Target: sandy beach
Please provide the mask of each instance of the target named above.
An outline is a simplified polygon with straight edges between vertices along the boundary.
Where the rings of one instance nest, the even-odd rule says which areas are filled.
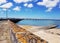
[[[20,25],[21,27],[27,30],[41,38],[45,40],[49,43],[60,43],[60,29],[56,28],[51,29],[47,29],[47,30],[43,28],[42,30],[42,27],[44,26],[30,26],[24,25]]]

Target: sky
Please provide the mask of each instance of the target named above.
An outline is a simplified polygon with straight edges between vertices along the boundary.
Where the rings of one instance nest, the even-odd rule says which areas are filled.
[[[8,18],[31,18],[44,19],[60,19],[60,0],[0,0],[0,18],[6,18],[6,14],[8,14]]]

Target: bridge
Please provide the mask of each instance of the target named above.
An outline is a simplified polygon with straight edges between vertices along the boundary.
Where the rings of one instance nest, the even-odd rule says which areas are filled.
[[[0,21],[7,20],[9,20],[15,23],[16,23],[23,20],[60,20],[60,19],[44,19],[32,18],[0,18]]]
[[[31,18],[0,18],[0,21],[7,20],[9,20],[15,23],[16,23],[23,20],[39,20],[41,19]]]

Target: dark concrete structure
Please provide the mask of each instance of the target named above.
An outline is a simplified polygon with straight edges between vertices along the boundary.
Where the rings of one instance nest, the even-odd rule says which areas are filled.
[[[11,18],[0,18],[0,21],[9,20],[15,23],[19,22],[19,21],[23,20],[23,19]]]

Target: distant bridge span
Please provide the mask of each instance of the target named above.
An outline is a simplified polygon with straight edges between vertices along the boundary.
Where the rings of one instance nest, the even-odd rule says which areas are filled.
[[[10,20],[15,23],[16,23],[23,20],[40,20],[40,19],[28,18],[0,18],[0,21],[5,20]]]
[[[16,23],[22,20],[39,20],[39,19],[27,18],[0,18],[0,21],[6,20],[10,20],[15,23]]]
[[[0,18],[0,21],[5,20],[10,20],[15,23],[16,23],[23,20],[60,20],[60,19],[43,19],[31,18]]]

